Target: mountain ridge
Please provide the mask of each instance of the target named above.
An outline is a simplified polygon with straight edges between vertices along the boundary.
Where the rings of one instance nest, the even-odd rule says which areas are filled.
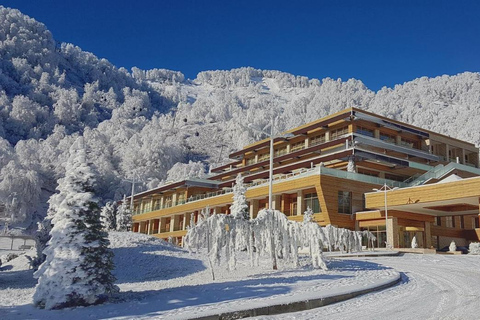
[[[283,131],[349,107],[356,107],[480,145],[480,132],[474,128],[480,120],[480,73],[466,72],[454,76],[422,77],[391,88],[385,87],[376,92],[369,89],[359,80],[312,79],[274,70],[261,70],[249,67],[226,70],[200,72],[194,80],[186,79],[182,72],[163,69],[142,70],[135,67],[130,70],[116,67],[105,59],[100,59],[72,44],[57,43],[46,26],[14,9],[0,7],[0,151],[0,200],[17,213],[15,220],[28,222],[35,216],[45,215],[45,201],[54,189],[58,178],[62,177],[68,148],[81,133],[90,149],[90,158],[99,173],[97,181],[97,194],[102,200],[119,199],[130,191],[130,184],[124,180],[135,175],[142,182],[139,190],[157,186],[164,181],[183,177],[170,170],[176,163],[185,163],[185,173],[198,172],[199,166],[214,166],[228,162],[228,154],[262,137],[252,130],[244,129],[249,123],[262,129],[275,117],[277,131]]]

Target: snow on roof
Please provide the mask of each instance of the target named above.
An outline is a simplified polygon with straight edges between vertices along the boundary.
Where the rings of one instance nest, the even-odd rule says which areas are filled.
[[[453,174],[444,179],[436,183],[444,183],[451,182],[455,181],[462,180],[464,179],[459,176],[455,174]]]

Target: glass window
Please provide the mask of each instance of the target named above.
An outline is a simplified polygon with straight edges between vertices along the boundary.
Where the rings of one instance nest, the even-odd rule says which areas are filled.
[[[304,149],[305,143],[304,141],[300,141],[302,142],[298,142],[291,145],[291,147],[290,151],[292,152]]]
[[[314,213],[319,213],[321,212],[321,208],[319,202],[317,193],[310,193],[304,195],[305,209],[307,209],[307,207],[310,207]]]
[[[348,133],[348,128],[347,126],[342,128],[336,129],[331,131],[331,138],[332,140],[337,138],[343,135]]]
[[[381,140],[389,143],[394,143],[392,144],[396,143],[396,137],[393,135],[382,133],[380,133],[380,138]]]
[[[358,133],[366,136],[373,137],[374,137],[374,130],[372,129],[366,128],[361,126],[357,126],[356,131]]]
[[[323,134],[317,135],[315,136],[310,138],[310,144],[308,145],[313,146],[318,145],[325,142],[325,133],[321,133]]]
[[[255,163],[255,158],[248,158],[246,161],[246,165],[250,165]]]
[[[265,153],[267,154],[263,154],[259,156],[258,160],[260,161],[264,161],[269,159],[269,153]]]
[[[352,197],[352,193],[347,191],[339,191],[338,194],[338,213],[349,214],[353,213],[352,212],[352,203],[351,199]]]
[[[446,227],[451,228],[453,228],[453,220],[452,216],[447,216],[446,218],[445,216],[446,226]]]
[[[400,143],[400,145],[406,147],[413,148],[417,147],[415,145],[415,142],[413,141],[402,137]]]
[[[277,156],[285,155],[287,152],[287,147],[285,146],[274,150],[274,157],[279,157]]]

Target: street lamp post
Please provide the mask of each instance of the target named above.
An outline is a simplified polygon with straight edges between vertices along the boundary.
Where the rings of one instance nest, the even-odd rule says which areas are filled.
[[[269,209],[272,209],[273,195],[273,169],[274,147],[274,142],[275,138],[290,138],[294,136],[292,133],[288,133],[281,135],[274,135],[274,119],[272,118],[270,126],[270,133],[254,127],[250,125],[248,127],[253,130],[269,136],[270,138],[270,144],[269,167],[269,198],[268,203]]]
[[[384,196],[385,224],[386,246],[387,250],[389,248],[388,237],[388,214],[387,195],[387,191],[395,190],[399,188],[397,187],[389,187],[385,182],[383,186],[379,189],[373,189],[373,191],[377,191],[377,192],[382,191],[384,192]]]

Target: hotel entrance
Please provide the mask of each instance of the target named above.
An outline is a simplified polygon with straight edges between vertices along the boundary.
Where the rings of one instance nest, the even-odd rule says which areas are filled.
[[[418,249],[419,248],[425,248],[424,233],[424,232],[423,228],[408,227],[404,227],[400,226],[399,229],[399,247],[404,248],[410,248],[412,247],[412,243],[414,236],[416,239]]]

